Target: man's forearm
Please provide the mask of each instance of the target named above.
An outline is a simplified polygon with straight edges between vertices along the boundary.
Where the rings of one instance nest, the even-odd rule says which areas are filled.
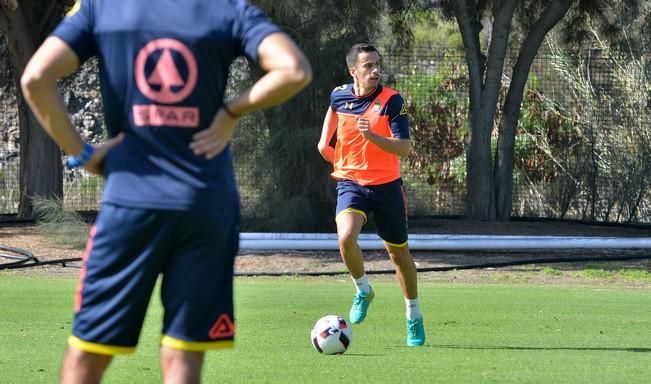
[[[323,158],[330,163],[334,163],[334,150],[331,146],[327,145],[324,147],[322,149],[320,145],[319,147],[319,151]]]
[[[29,61],[21,77],[21,88],[24,96],[34,114],[45,130],[63,149],[66,153],[76,156],[82,152],[84,143],[72,125],[67,113],[67,109],[59,92],[57,85],[58,79],[65,77],[79,67],[79,61],[76,55],[65,42],[55,37],[48,37]]]
[[[36,117],[45,130],[56,143],[60,145],[67,154],[74,155],[79,155],[83,149],[84,142],[72,125],[68,116],[66,107],[58,90],[57,84],[55,80],[45,79],[35,79],[27,76],[22,79],[21,83],[24,96]]]
[[[228,110],[231,114],[240,115],[257,110],[267,108],[282,103],[298,93],[310,83],[312,78],[311,67],[308,60],[291,39],[285,33],[273,33],[263,39],[258,48],[258,56],[260,68],[266,73],[254,85],[239,96],[228,103]]]
[[[254,85],[228,104],[229,110],[239,115],[273,106],[288,100],[295,95],[309,83],[312,77],[301,68],[284,68],[280,69],[275,69],[267,73],[254,84]]]
[[[379,147],[385,151],[398,156],[403,157],[408,156],[410,149],[410,139],[401,139],[384,137],[373,133],[369,132],[363,136],[368,140],[375,145]]]

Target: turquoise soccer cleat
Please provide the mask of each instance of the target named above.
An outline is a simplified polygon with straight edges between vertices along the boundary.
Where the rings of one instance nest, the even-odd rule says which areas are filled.
[[[419,346],[424,344],[425,340],[425,334],[423,322],[423,318],[421,317],[414,320],[406,320],[407,328],[407,346]]]
[[[355,295],[349,314],[349,316],[351,323],[356,324],[361,323],[366,317],[368,308],[370,304],[374,297],[374,292],[371,287],[369,293],[359,292]]]

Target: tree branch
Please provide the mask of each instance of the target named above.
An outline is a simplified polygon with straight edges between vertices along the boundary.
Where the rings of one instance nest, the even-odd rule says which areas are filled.
[[[532,63],[545,37],[550,29],[559,22],[569,9],[572,0],[554,0],[547,7],[536,22],[532,26],[523,43],[513,72],[513,76],[509,87],[503,110],[503,117],[499,127],[498,145],[494,173],[496,178],[495,185],[495,192],[497,217],[501,220],[506,220],[510,217],[512,206],[512,192],[514,157],[515,135],[522,102],[524,89]]]
[[[518,58],[514,67],[512,80],[510,86],[505,103],[505,117],[509,118],[508,112],[515,111],[515,119],[517,120],[523,90],[529,75],[530,69],[533,62],[547,33],[565,16],[571,6],[572,0],[555,0],[549,4],[538,19],[531,28],[522,45]]]
[[[484,88],[482,91],[482,102],[483,118],[490,120],[484,121],[484,125],[488,130],[493,126],[492,121],[494,117],[497,106],[502,77],[504,63],[513,16],[517,2],[517,0],[503,0],[494,2],[493,9],[494,20],[490,46],[488,53],[488,58]]]
[[[452,1],[454,13],[462,36],[470,80],[469,96],[471,103],[471,108],[478,108],[481,94],[481,89],[483,86],[483,63],[481,59],[481,49],[479,41],[479,30],[476,24],[476,8],[474,8],[472,3],[467,0]]]
[[[386,0],[389,8],[389,25],[390,25],[394,43],[391,48],[393,50],[406,50],[410,49],[413,41],[413,33],[409,24],[406,19],[408,12],[412,5],[412,1],[405,5],[405,0]]]
[[[13,9],[9,9],[4,0],[0,9],[0,29],[5,40],[10,60],[13,68],[15,81],[18,80],[27,62],[33,53],[35,49],[33,37],[22,8],[17,6]]]
[[[18,5],[17,0],[2,0],[2,6],[7,8],[9,11],[14,12],[18,7]]]
[[[46,29],[50,22],[54,11],[59,2],[57,1],[51,1],[45,13],[37,30],[36,31],[39,35],[38,34],[39,39],[43,38],[46,32],[45,28]]]
[[[477,8],[477,15],[480,19],[481,17],[487,7],[488,3],[488,0],[479,0],[479,1],[476,8]]]

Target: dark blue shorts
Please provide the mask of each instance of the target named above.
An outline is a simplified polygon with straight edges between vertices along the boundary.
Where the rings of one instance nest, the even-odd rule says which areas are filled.
[[[337,182],[337,190],[338,194],[336,212],[337,216],[344,211],[360,213],[366,218],[373,213],[378,235],[387,243],[397,246],[403,246],[407,244],[407,213],[406,196],[401,178],[390,183],[368,186],[362,186],[350,180],[341,180]]]
[[[75,301],[75,315],[72,335],[69,339],[69,344],[84,351],[109,355],[133,352],[137,344],[148,304],[158,276],[162,274],[161,297],[164,310],[161,344],[178,350],[201,351],[232,346],[235,327],[233,312],[233,264],[239,241],[239,206],[235,201],[232,206],[219,211],[171,211],[131,208],[106,204],[102,207],[88,243]]]

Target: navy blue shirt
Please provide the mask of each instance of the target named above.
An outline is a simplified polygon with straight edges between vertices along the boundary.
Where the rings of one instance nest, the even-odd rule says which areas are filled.
[[[259,9],[242,0],[186,0],[182,1],[160,0],[81,0],[80,7],[63,20],[53,33],[71,47],[82,62],[93,56],[98,56],[105,117],[109,137],[125,132],[125,140],[108,153],[105,164],[106,180],[103,202],[133,207],[176,210],[219,209],[237,197],[230,146],[218,156],[210,160],[194,154],[189,147],[193,135],[209,126],[222,103],[230,64],[242,54],[257,64],[257,48],[265,37],[280,30],[267,19]]]
[[[382,91],[382,85],[378,85],[376,89],[368,95],[361,96],[356,96],[353,92],[354,89],[353,84],[345,84],[336,88],[331,92],[330,101],[330,105],[333,111],[340,111],[349,114],[361,115],[368,109],[371,104]],[[395,94],[389,98],[384,108],[380,111],[380,115],[386,115],[388,116],[392,137],[400,139],[409,139],[409,123],[406,111],[404,109],[404,100],[400,94]]]

